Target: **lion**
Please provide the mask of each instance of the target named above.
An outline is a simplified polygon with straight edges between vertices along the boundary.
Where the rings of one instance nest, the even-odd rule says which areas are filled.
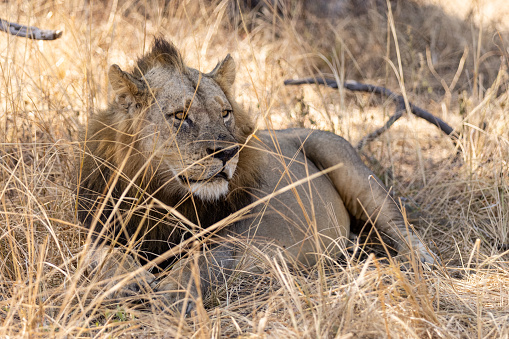
[[[93,114],[83,134],[83,153],[78,192],[79,220],[90,229],[97,244],[104,243],[110,245],[93,251],[92,267],[108,278],[114,278],[120,272],[138,276],[133,283],[126,285],[135,292],[142,286],[158,291],[170,302],[181,302],[187,287],[191,297],[204,294],[210,285],[223,282],[225,272],[233,271],[244,249],[228,239],[253,244],[271,256],[281,249],[287,258],[306,265],[314,265],[320,258],[320,253],[340,254],[350,234],[351,220],[359,220],[371,223],[394,244],[395,249],[405,258],[415,253],[422,262],[433,264],[436,260],[434,256],[405,223],[402,213],[381,182],[363,162],[349,142],[330,132],[308,129],[256,130],[253,118],[236,103],[233,89],[236,65],[229,54],[209,73],[203,73],[185,65],[183,57],[173,44],[161,38],[156,38],[150,51],[140,58],[130,73],[115,65],[110,66],[108,77],[115,98],[109,102],[107,109]],[[185,254],[193,242],[202,244],[209,240],[210,248],[198,259],[199,281],[193,278],[193,263]],[[156,269],[162,270],[171,267],[166,278],[156,278],[153,274]],[[149,272],[150,262],[154,268]]]

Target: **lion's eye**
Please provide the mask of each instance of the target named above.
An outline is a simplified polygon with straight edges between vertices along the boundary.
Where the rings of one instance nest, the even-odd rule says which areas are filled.
[[[224,110],[223,109],[222,114],[223,119],[228,119],[230,116],[232,112],[232,110]]]
[[[174,117],[179,120],[183,120],[184,119],[186,115],[184,111],[179,111],[174,113]]]

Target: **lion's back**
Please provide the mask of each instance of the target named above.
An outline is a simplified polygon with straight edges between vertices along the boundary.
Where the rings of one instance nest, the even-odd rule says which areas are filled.
[[[302,136],[313,132],[312,130],[296,129],[273,131],[258,131],[254,142],[258,148],[262,148],[265,154],[263,165],[264,169],[260,187],[258,191],[258,198],[263,198],[272,194],[267,206],[260,204],[254,209],[254,213],[261,222],[256,234],[259,237],[276,239],[280,246],[287,248],[293,255],[301,260],[309,262],[310,258],[306,253],[316,252],[316,245],[311,228],[316,226],[319,233],[323,238],[321,243],[329,243],[331,239],[336,239],[347,236],[350,228],[350,217],[338,192],[326,174],[320,176],[321,170],[318,165],[309,160],[303,151],[302,144],[305,140]]]

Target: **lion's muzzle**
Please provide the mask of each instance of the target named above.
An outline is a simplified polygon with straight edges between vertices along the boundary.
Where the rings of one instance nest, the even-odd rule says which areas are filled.
[[[239,152],[240,148],[237,146],[228,146],[224,147],[217,144],[213,144],[205,149],[207,155],[199,161],[188,167],[182,170],[178,176],[182,185],[188,189],[193,194],[207,201],[213,201],[222,197],[228,193],[228,188],[229,182],[232,178],[236,169],[239,158]]]
[[[223,167],[226,163],[226,162],[230,160],[238,154],[239,148],[238,146],[230,147],[224,147],[218,146],[220,147],[210,148],[210,147],[206,149],[208,155],[210,155],[214,158],[221,160],[223,163]]]

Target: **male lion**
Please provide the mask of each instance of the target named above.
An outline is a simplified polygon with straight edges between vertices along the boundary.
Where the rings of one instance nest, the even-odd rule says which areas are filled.
[[[314,265],[321,253],[338,254],[345,238],[349,235],[351,218],[374,222],[379,231],[390,238],[401,255],[408,255],[413,249],[423,262],[434,263],[434,258],[406,226],[401,213],[381,183],[363,163],[349,143],[335,134],[309,129],[267,130],[254,133],[254,123],[234,100],[235,63],[229,55],[207,74],[186,66],[178,50],[171,43],[157,38],[150,52],[141,58],[132,72],[124,72],[116,65],[110,66],[109,79],[115,98],[106,109],[92,116],[84,135],[84,156],[82,160],[78,199],[80,220],[94,231],[96,238],[106,239],[110,246],[105,250],[94,250],[93,264],[105,277],[114,278],[118,272],[135,271],[138,275],[135,287],[149,283],[172,301],[182,298],[178,291],[190,286],[191,295],[196,295],[214,283],[222,280],[224,272],[234,268],[241,251],[231,239],[242,239],[247,243],[252,242],[261,248],[283,248],[287,257],[307,265]],[[215,237],[215,246],[198,260],[202,279],[193,279],[192,265],[183,260],[173,266],[167,278],[158,281],[140,266],[139,260],[146,262],[155,259],[160,269],[175,261],[157,261],[164,253],[200,232],[200,244],[212,242],[207,227]],[[138,259],[122,253],[135,253]]]

